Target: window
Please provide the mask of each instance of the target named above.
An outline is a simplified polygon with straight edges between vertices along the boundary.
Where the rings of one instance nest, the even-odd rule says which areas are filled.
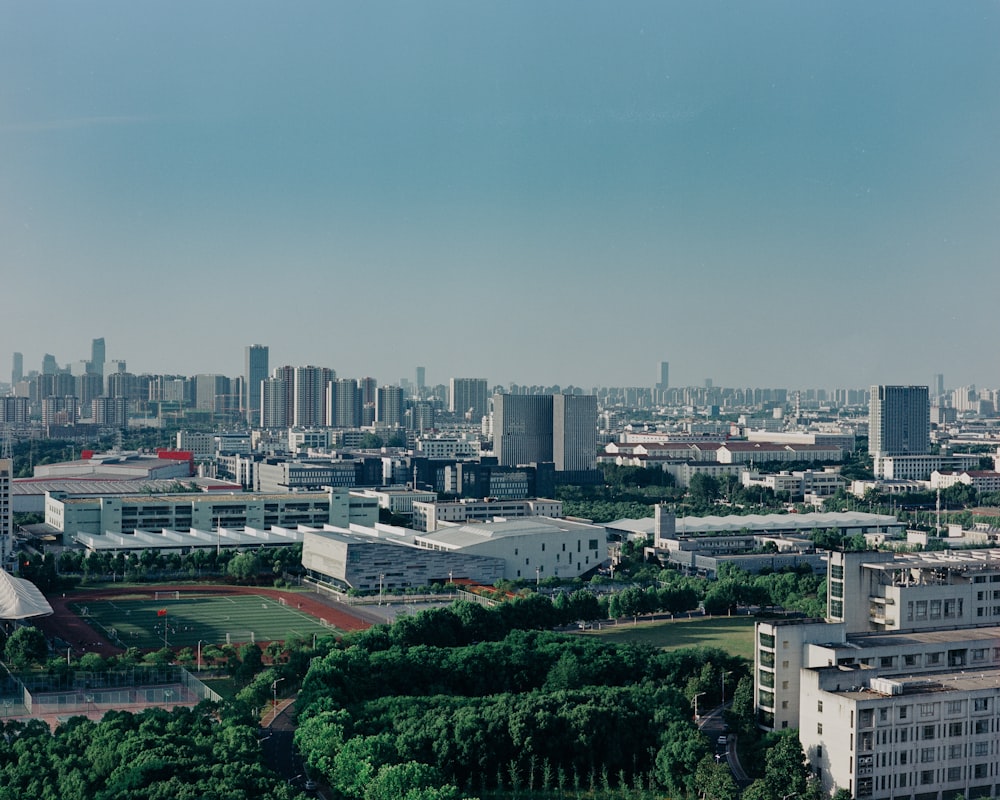
[[[823,724],[821,723],[817,723],[817,734],[822,734],[823,732]]]
[[[973,702],[973,710],[977,712],[985,711],[989,710],[989,698],[975,698]]]
[[[915,607],[916,609],[916,620],[925,620],[927,617],[927,600],[918,600]]]
[[[880,667],[893,667],[896,659],[892,656],[882,656],[880,659]]]
[[[948,749],[948,759],[958,759],[963,757],[963,745],[950,745]]]
[[[920,763],[929,763],[935,760],[935,747],[925,747],[920,750]]]
[[[948,724],[948,737],[959,737],[963,735],[963,727],[964,727],[962,722],[953,722]]]
[[[989,742],[985,741],[980,741],[975,743],[974,748],[974,755],[979,756],[985,756],[989,754]]]
[[[899,764],[905,766],[908,761],[908,754],[905,750],[899,754]]]
[[[935,730],[936,726],[932,725],[925,725],[922,727],[922,731],[921,738],[924,740],[931,740],[935,739]]]
[[[919,714],[921,718],[933,717],[936,712],[936,703],[922,703],[918,705]]]
[[[879,721],[884,722],[888,720],[888,708],[880,708],[879,711]]]
[[[907,719],[908,715],[908,706],[904,705],[899,707],[899,719]]]
[[[977,662],[985,661],[987,657],[987,648],[976,648],[971,651],[971,658],[973,662]]]
[[[904,662],[905,666],[915,666],[917,663],[917,656],[912,654],[904,655]]]
[[[979,779],[988,777],[988,764],[978,764],[973,767],[973,777]]]
[[[948,701],[946,704],[946,713],[950,715],[955,714],[959,714],[963,712],[963,701],[958,700],[956,701]]]
[[[941,660],[941,652],[935,652],[927,654],[926,659],[927,664],[932,666],[940,664]]]
[[[980,719],[974,721],[974,734],[984,734],[989,733],[989,719]]]
[[[924,770],[920,772],[920,785],[928,785],[934,783],[934,769]]]
[[[598,540],[596,539],[590,539],[588,549],[593,550],[597,550],[598,546]]]
[[[956,782],[961,780],[961,767],[950,767],[947,769],[946,780],[949,782]]]
[[[824,701],[821,700],[817,701],[817,711],[820,713],[824,712],[823,711],[823,702]]]

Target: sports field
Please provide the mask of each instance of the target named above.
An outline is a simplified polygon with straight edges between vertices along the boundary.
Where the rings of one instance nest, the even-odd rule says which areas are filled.
[[[738,617],[695,618],[633,624],[624,622],[617,626],[602,625],[601,630],[592,632],[614,642],[639,642],[663,649],[676,649],[686,647],[712,647],[721,649],[731,654],[752,660],[754,656],[754,617]]]
[[[334,626],[272,598],[255,595],[217,595],[185,596],[182,591],[178,600],[172,591],[160,599],[135,599],[91,600],[72,604],[73,610],[96,628],[101,629],[110,641],[124,648],[135,646],[141,649],[196,647],[198,643],[219,645],[258,641],[284,640],[290,638],[328,635],[339,632]]]

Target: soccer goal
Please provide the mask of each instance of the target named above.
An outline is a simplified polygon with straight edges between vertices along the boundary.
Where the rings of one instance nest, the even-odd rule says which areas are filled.
[[[154,591],[155,600],[173,599],[178,600],[180,599],[180,590],[175,590],[173,591]]]

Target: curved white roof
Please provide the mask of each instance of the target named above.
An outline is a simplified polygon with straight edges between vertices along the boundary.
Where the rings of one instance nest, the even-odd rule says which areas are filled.
[[[11,620],[51,615],[54,611],[41,592],[34,584],[27,580],[15,577],[0,569],[0,619]]]

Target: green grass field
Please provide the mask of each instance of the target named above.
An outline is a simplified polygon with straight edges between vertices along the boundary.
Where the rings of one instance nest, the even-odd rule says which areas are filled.
[[[639,642],[663,649],[677,649],[687,647],[714,647],[752,661],[754,656],[754,619],[750,617],[719,617],[715,618],[700,618],[632,624],[624,623],[617,626],[605,626],[593,633],[615,642]]]
[[[166,647],[196,647],[200,639],[205,644],[220,645],[253,641],[283,640],[299,636],[328,635],[338,630],[298,610],[281,604],[271,598],[253,595],[183,597],[183,592],[180,599],[93,601],[73,605],[74,610],[97,628],[102,629],[111,641],[124,647],[134,646],[144,650],[164,647],[164,625],[166,625]]]

